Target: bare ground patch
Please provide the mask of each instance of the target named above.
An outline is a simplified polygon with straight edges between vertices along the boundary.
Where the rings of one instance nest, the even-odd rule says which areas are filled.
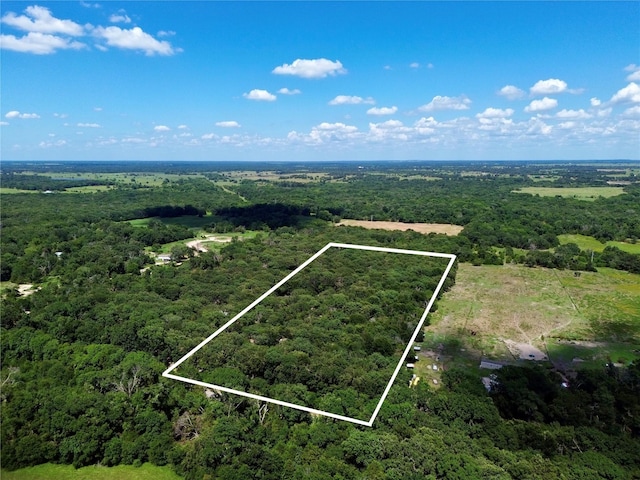
[[[449,235],[456,236],[463,230],[462,226],[450,224],[416,223],[390,222],[386,221],[372,221],[350,220],[343,220],[336,225],[355,226],[370,229],[397,230],[403,231],[410,230],[425,234],[434,233]]]

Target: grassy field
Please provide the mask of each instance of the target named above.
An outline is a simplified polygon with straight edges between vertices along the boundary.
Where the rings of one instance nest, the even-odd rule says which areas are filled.
[[[93,193],[107,191],[113,188],[112,186],[104,185],[96,185],[92,186],[72,187],[68,188],[62,193]]]
[[[379,221],[344,220],[343,220],[336,225],[338,226],[343,225],[361,227],[368,229],[399,230],[401,231],[412,230],[422,234],[437,233],[449,235],[457,235],[463,230],[462,226],[450,224],[411,223]]]
[[[526,193],[534,195],[553,197],[558,196],[588,201],[592,201],[600,197],[607,198],[623,194],[625,193],[622,187],[525,187],[512,192],[517,193]]]
[[[609,241],[604,244],[593,237],[576,234],[565,234],[557,236],[561,244],[574,243],[582,250],[592,250],[596,252],[602,252],[606,246],[611,246],[616,247],[625,252],[635,254],[640,254],[640,243],[633,244],[624,242]]]
[[[76,469],[70,465],[45,464],[21,469],[11,472],[2,470],[0,477],[4,480],[177,480],[182,479],[169,467],[159,467],[146,463],[139,467],[124,465],[113,467],[91,466]]]
[[[40,191],[36,190],[25,190],[21,189],[4,187],[0,187],[0,195],[10,194],[31,193],[41,193]]]
[[[507,340],[536,347],[554,359],[554,355],[563,359],[584,355],[583,349],[587,347],[589,361],[615,356],[628,359],[634,358],[634,350],[640,348],[640,275],[604,268],[596,272],[582,272],[578,278],[570,271],[530,268],[520,265],[490,266],[473,266],[459,263],[455,286],[438,302],[439,309],[430,316],[431,325],[427,327],[425,344],[453,357],[484,356],[501,360],[513,360],[506,344]]]

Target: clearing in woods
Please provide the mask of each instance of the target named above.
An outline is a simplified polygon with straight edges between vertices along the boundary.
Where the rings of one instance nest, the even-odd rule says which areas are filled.
[[[416,223],[410,223],[383,221],[342,220],[335,225],[339,226],[343,225],[361,227],[368,229],[397,230],[403,231],[410,230],[425,234],[436,233],[450,235],[457,235],[463,230],[462,226],[450,224]]]
[[[448,349],[452,355],[458,355],[462,348],[471,354],[512,361],[515,357],[538,359],[535,351],[543,352],[553,361],[571,361],[575,356],[590,361],[614,356],[628,362],[637,356],[634,352],[640,348],[640,275],[600,267],[599,272],[579,272],[579,276],[572,271],[535,268],[509,264],[502,266],[475,266],[460,263],[458,267],[455,286],[443,296],[431,318],[431,324],[425,329],[427,345]]]

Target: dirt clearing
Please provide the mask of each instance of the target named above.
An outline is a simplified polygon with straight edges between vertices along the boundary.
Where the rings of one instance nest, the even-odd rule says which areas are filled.
[[[464,228],[461,226],[450,224],[413,223],[379,221],[344,220],[343,220],[335,225],[356,226],[368,229],[399,230],[401,231],[412,230],[422,234],[435,233],[455,236],[459,234]]]

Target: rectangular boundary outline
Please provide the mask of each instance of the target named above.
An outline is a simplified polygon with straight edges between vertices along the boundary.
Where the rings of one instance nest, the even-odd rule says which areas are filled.
[[[370,246],[330,242],[303,263],[230,320],[177,361],[162,373],[163,377],[238,395],[311,413],[370,427],[372,426],[403,364],[405,359],[412,347],[418,334],[456,259],[456,255],[443,253]],[[449,259],[447,266],[412,335],[369,421],[362,420],[316,409],[279,400],[208,383],[172,374],[174,370],[208,343],[252,309],[268,296],[288,281],[325,252],[332,247],[424,256],[436,257]]]

